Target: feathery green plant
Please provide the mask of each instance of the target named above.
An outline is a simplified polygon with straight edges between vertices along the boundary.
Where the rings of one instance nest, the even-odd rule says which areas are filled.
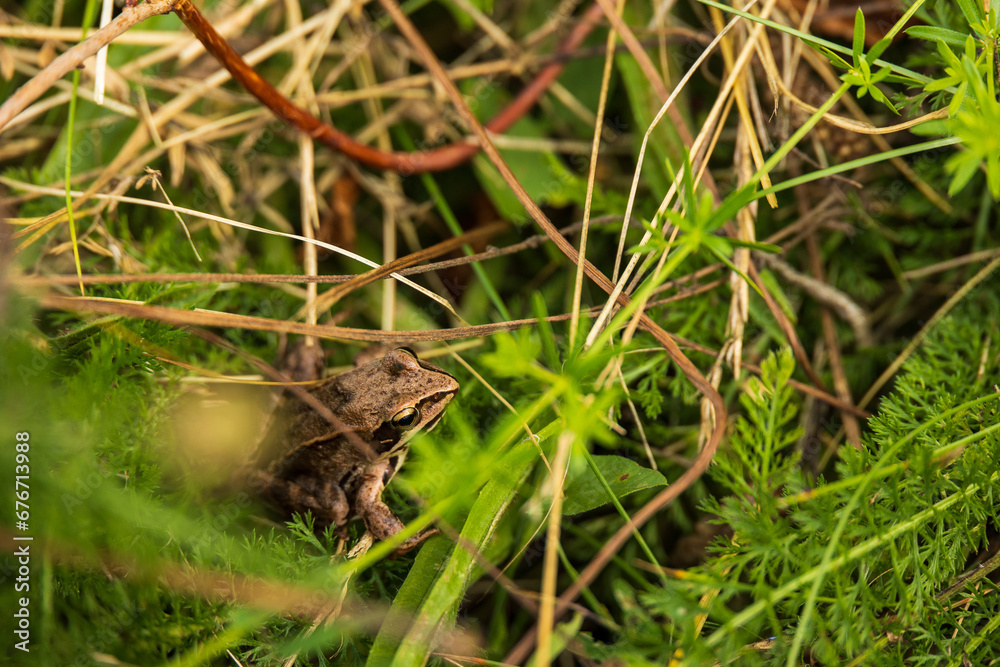
[[[648,623],[665,623],[674,639],[647,647],[644,657],[656,663],[682,656],[687,664],[738,661],[751,664],[801,664],[802,660],[828,664],[900,665],[952,657],[949,663],[985,664],[1000,648],[992,622],[1000,608],[993,583],[969,575],[972,557],[1000,530],[1000,469],[1000,395],[993,382],[1000,370],[992,326],[1000,317],[1000,302],[994,294],[980,293],[974,305],[940,323],[919,354],[909,361],[869,424],[870,432],[861,450],[843,448],[835,479],[812,479],[799,467],[796,449],[798,400],[787,384],[795,365],[788,350],[768,358],[760,379],[752,378],[740,400],[744,409],[725,450],[712,468],[712,477],[729,495],[707,500],[705,510],[732,533],[715,541],[713,557],[705,564],[682,573],[661,589],[639,595],[636,613]]]

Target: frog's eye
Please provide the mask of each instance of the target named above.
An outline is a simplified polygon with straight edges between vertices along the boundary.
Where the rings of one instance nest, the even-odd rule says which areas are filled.
[[[414,427],[419,420],[420,414],[419,409],[415,407],[407,407],[396,413],[391,419],[391,424],[396,428],[400,430],[407,430]]]

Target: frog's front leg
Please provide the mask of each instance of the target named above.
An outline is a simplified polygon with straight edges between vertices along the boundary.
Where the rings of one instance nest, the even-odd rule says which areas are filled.
[[[341,487],[331,482],[310,479],[291,481],[262,470],[257,470],[250,474],[249,483],[252,490],[288,512],[304,514],[307,510],[313,514],[317,528],[322,529],[330,525],[342,528],[347,523],[350,507],[346,494]]]
[[[391,476],[392,468],[389,460],[377,462],[366,469],[363,475],[355,497],[355,512],[361,516],[372,536],[379,540],[386,540],[402,530],[404,525],[381,499],[386,479]],[[424,531],[405,540],[394,550],[394,555],[401,555],[411,550],[428,538],[440,532],[437,528]]]

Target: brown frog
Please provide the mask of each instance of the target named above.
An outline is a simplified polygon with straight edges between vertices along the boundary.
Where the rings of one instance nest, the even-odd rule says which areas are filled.
[[[332,525],[343,530],[350,519],[361,518],[374,538],[385,539],[399,532],[403,526],[381,499],[382,490],[405,459],[409,439],[421,429],[428,430],[435,426],[459,388],[457,381],[442,369],[418,359],[408,348],[398,348],[376,360],[334,377],[308,392],[333,413],[338,427],[294,394],[285,400],[268,430],[250,474],[250,485],[257,493],[290,514],[312,512],[317,530]],[[431,530],[409,538],[398,547],[397,553],[407,552],[436,531]]]

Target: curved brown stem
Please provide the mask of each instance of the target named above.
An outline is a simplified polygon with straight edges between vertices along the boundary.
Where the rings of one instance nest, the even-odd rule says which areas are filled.
[[[256,97],[280,119],[312,137],[321,143],[368,167],[410,174],[440,171],[453,168],[471,159],[481,148],[472,143],[458,143],[424,151],[408,152],[386,152],[359,142],[347,134],[322,121],[284,96],[254,70],[211,25],[190,0],[178,0],[174,7],[175,13],[204,46],[246,90]],[[490,132],[501,133],[508,129],[530,108],[561,73],[565,65],[565,58],[558,57],[540,70],[533,81],[485,126]],[[584,14],[557,49],[556,56],[566,56],[576,49],[597,24],[601,15],[601,7],[595,3]]]

